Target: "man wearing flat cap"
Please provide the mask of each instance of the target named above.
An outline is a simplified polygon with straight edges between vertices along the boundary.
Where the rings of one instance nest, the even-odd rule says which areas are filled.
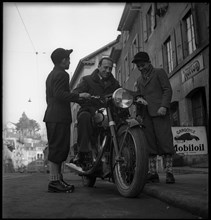
[[[137,67],[141,74],[136,83],[137,92],[143,96],[147,103],[145,113],[143,118],[143,122],[145,126],[145,134],[148,141],[149,147],[149,171],[147,179],[148,182],[159,182],[159,178],[156,165],[157,155],[164,156],[164,166],[166,169],[166,183],[174,183],[175,179],[172,172],[172,155],[174,154],[173,139],[170,120],[169,109],[172,96],[172,89],[167,75],[164,69],[160,68],[154,68],[151,63],[149,56],[146,52],[138,52],[134,57],[131,63],[135,63]]]
[[[70,146],[70,125],[72,121],[70,105],[70,102],[78,102],[82,98],[86,98],[90,96],[88,93],[84,93],[76,94],[70,93],[69,86],[69,74],[65,70],[69,69],[70,61],[70,55],[73,51],[72,49],[68,50],[62,48],[58,48],[51,53],[51,59],[54,65],[53,69],[48,76],[46,80],[46,95],[47,109],[46,109],[43,121],[44,121],[46,125],[49,153],[48,151],[49,171],[49,177],[48,192],[73,192],[74,188],[74,185],[69,184],[63,180],[63,176],[61,170],[62,164],[67,158],[69,152]]]

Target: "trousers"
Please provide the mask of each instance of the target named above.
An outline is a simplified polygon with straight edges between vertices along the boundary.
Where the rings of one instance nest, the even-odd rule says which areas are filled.
[[[78,135],[77,139],[78,147],[79,148],[78,151],[81,152],[89,152],[90,150],[94,128],[93,129],[92,117],[91,113],[87,111],[82,111],[78,114],[77,119],[78,120],[77,127]]]
[[[68,123],[52,123],[46,122],[46,126],[48,142],[48,150],[49,148],[48,156],[48,160],[55,163],[59,164],[66,160],[70,149],[70,124]]]
[[[147,110],[143,119],[143,121],[144,127],[145,125],[144,131],[149,147],[149,155],[164,155],[168,154],[173,155],[175,152],[173,144],[173,134],[172,134],[170,118],[169,113],[168,113],[164,116],[151,117],[148,112]]]

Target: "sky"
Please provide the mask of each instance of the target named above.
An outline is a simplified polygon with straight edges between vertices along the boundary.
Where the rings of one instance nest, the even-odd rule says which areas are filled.
[[[44,113],[47,106],[45,98],[45,81],[48,75],[53,68],[53,64],[50,58],[52,51],[57,48],[61,47],[65,49],[73,49],[73,53],[70,56],[71,63],[68,72],[71,78],[78,64],[79,60],[90,54],[109,43],[115,40],[120,33],[117,29],[126,3],[102,3],[98,2],[92,3],[67,3],[17,2],[3,2],[3,124],[7,124],[10,122],[17,123],[24,111],[28,118],[36,120],[41,125],[41,132],[46,130],[43,120]],[[30,98],[31,102],[27,102]]]

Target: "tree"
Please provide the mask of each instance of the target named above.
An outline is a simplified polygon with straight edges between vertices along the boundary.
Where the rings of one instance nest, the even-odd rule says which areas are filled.
[[[29,128],[29,120],[26,114],[25,113],[24,111],[22,114],[22,117],[20,118],[18,123],[16,123],[16,128],[18,131],[22,131],[22,132],[28,128]]]
[[[31,119],[29,119],[25,113],[24,111],[22,114],[22,116],[19,120],[19,122],[15,124],[16,126],[17,131],[18,131],[24,136],[32,136],[36,134],[36,132],[40,130],[40,126],[35,120]]]

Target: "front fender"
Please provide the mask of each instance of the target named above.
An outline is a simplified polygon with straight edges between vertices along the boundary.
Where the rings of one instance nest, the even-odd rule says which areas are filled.
[[[129,118],[131,119],[127,119],[128,124],[130,128],[137,126],[141,127],[139,126],[141,126],[139,122],[139,121],[134,118]]]
[[[126,120],[127,123],[121,125],[118,130],[118,135],[120,135],[124,132],[125,132],[126,129],[130,128],[137,127],[141,129],[142,127],[140,123],[134,118],[131,118]]]

